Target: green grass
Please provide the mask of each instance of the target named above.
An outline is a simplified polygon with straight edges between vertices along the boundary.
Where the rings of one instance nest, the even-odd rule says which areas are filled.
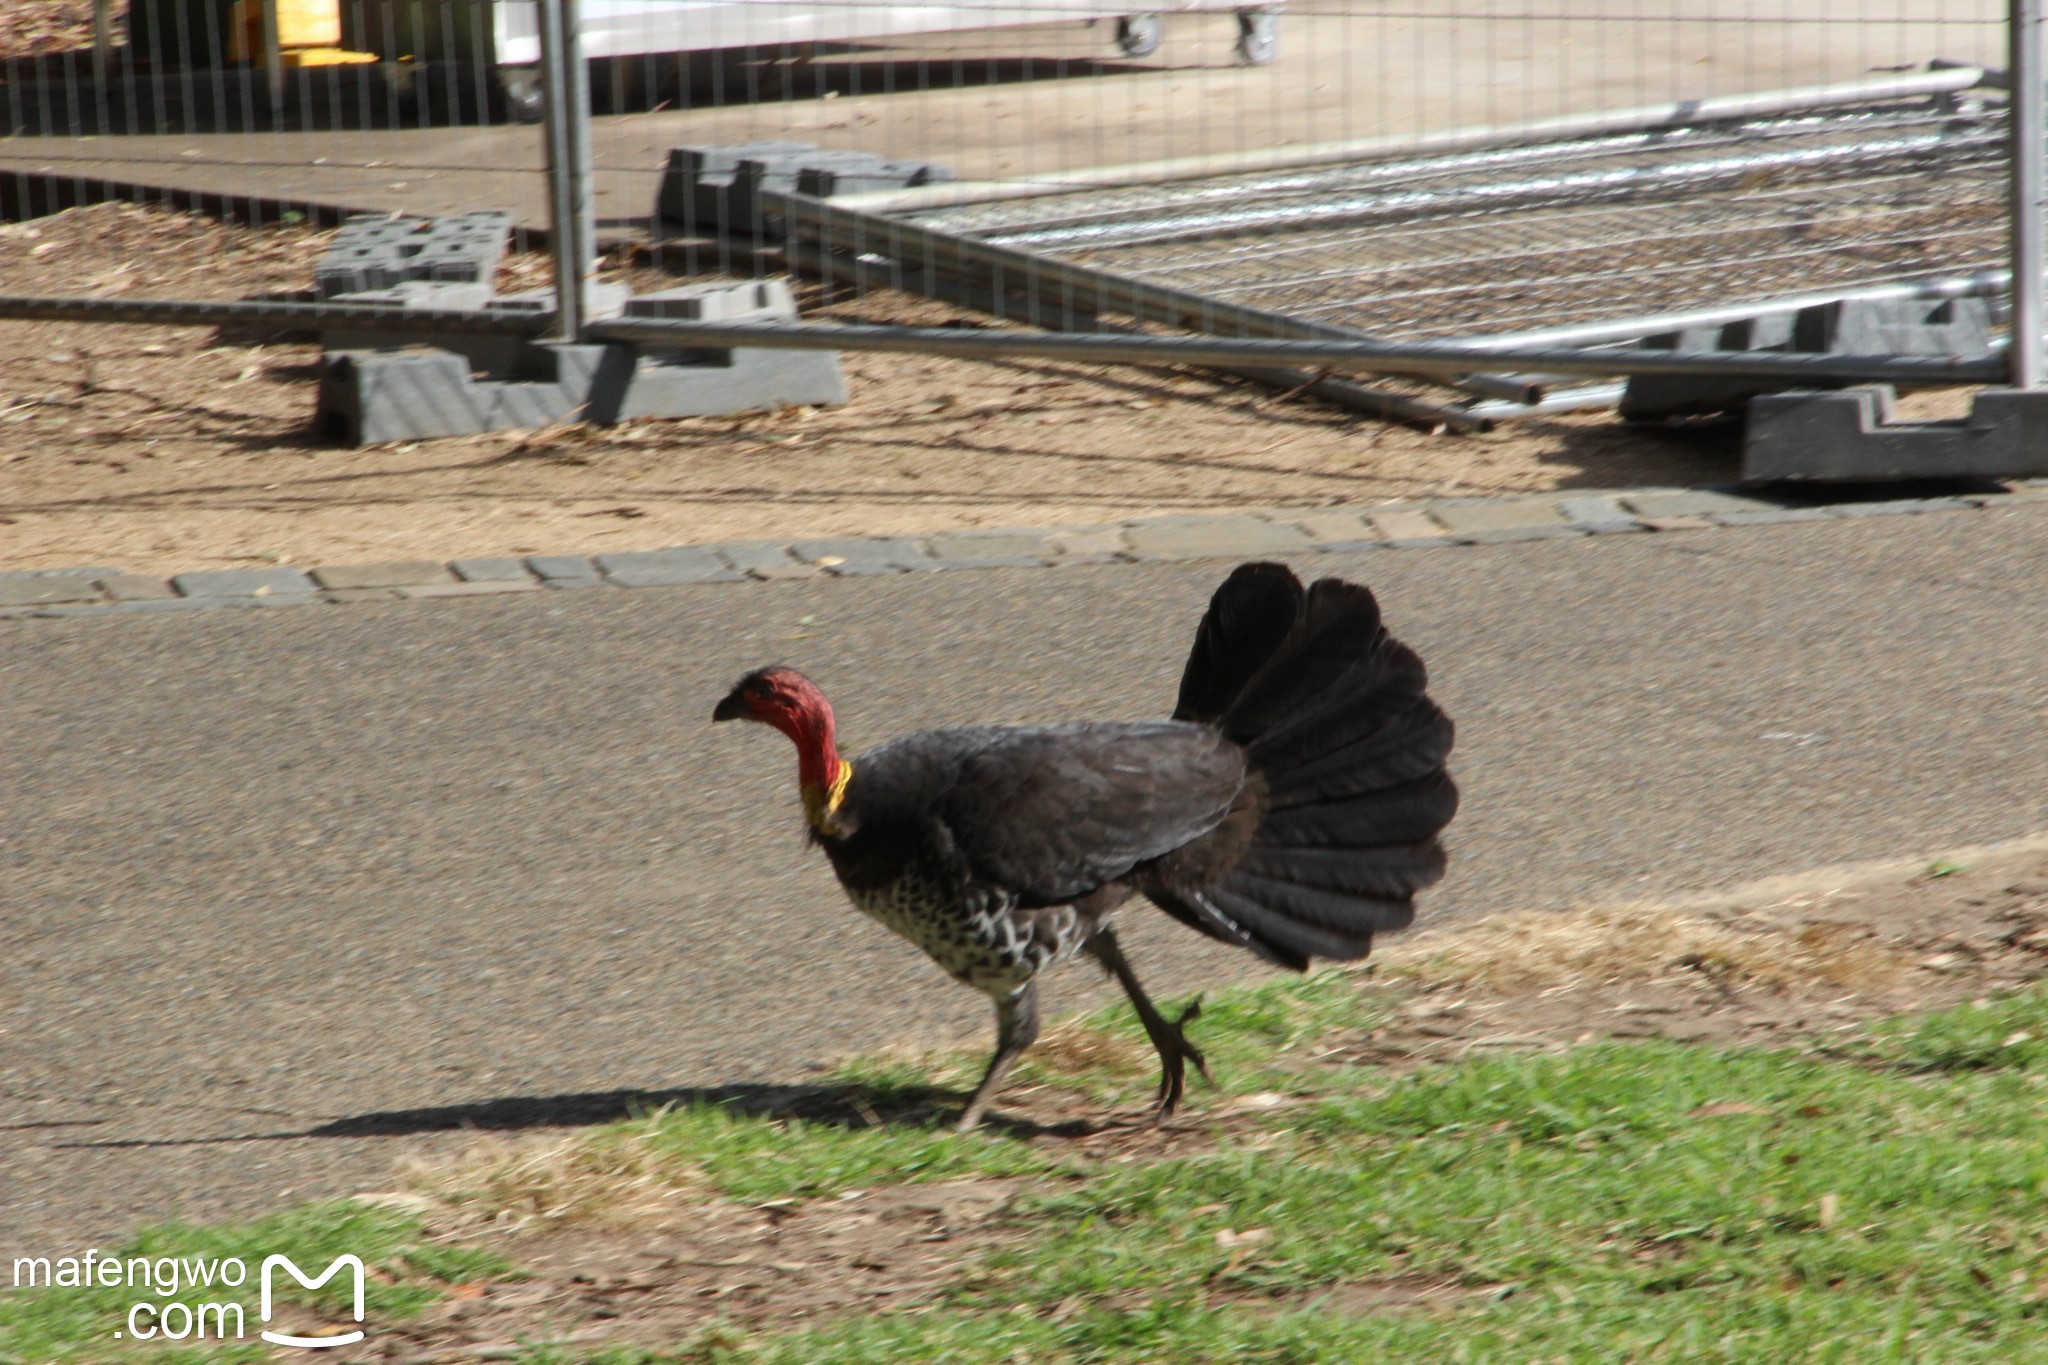
[[[1186,1159],[1106,1170],[1018,1209],[1036,1237],[970,1272],[937,1312],[868,1319],[802,1335],[704,1343],[701,1356],[755,1361],[932,1359],[957,1360],[1351,1360],[1366,1352],[1422,1360],[2048,1360],[2048,1136],[2039,1075],[2018,1069],[1916,1073],[1778,1053],[1643,1043],[1588,1046],[1557,1057],[1498,1058],[1437,1067],[1383,1088],[1364,1080],[1269,1132]],[[1316,1307],[1337,1286],[1411,1276],[1468,1290],[1441,1307],[1339,1314]],[[1250,1254],[1218,1244],[1218,1231],[1267,1233]],[[2001,1008],[2041,1012],[2032,997]],[[1909,1039],[1944,1018],[1900,1029]]]
[[[341,1254],[356,1254],[366,1265],[365,1308],[368,1318],[387,1321],[409,1318],[444,1295],[448,1285],[510,1273],[507,1263],[488,1252],[431,1243],[413,1217],[348,1201],[300,1205],[248,1224],[199,1226],[175,1223],[146,1228],[120,1250],[118,1256],[186,1260],[240,1258],[247,1276],[239,1287],[178,1284],[174,1293],[161,1295],[142,1285],[0,1291],[0,1365],[43,1365],[47,1362],[145,1360],[164,1363],[274,1360],[278,1351],[257,1339],[258,1274],[263,1257],[280,1252],[313,1276]],[[138,1303],[241,1303],[247,1335],[241,1343],[198,1345],[145,1344],[121,1336],[131,1305]],[[317,1291],[306,1291],[285,1275],[279,1301],[312,1306],[338,1320],[352,1314],[351,1284],[340,1274]]]
[[[1887,1022],[1875,1029],[1875,1054],[1914,1067],[1936,1070],[2011,1068],[2038,1070],[2048,1065],[2048,993],[2036,991],[1990,1001],[1983,1005],[1967,1004],[1937,1012]]]
[[[2048,992],[1887,1022],[1853,1047],[1806,1053],[1630,1041],[1431,1065],[1397,1078],[1376,1068],[1315,1065],[1320,1043],[1374,1024],[1388,1005],[1348,976],[1334,974],[1214,993],[1194,1031],[1228,1090],[1281,1089],[1304,1102],[1210,1123],[1211,1140],[1171,1160],[1092,1159],[996,1131],[956,1138],[937,1125],[854,1126],[759,1119],[708,1106],[668,1111],[594,1134],[594,1142],[637,1134],[723,1195],[755,1202],[970,1174],[1038,1175],[1007,1216],[1018,1237],[985,1254],[962,1249],[957,1278],[934,1302],[791,1332],[720,1326],[660,1353],[535,1348],[525,1359],[542,1363],[1017,1361],[1809,1361],[2048,1362]],[[28,1297],[28,1317],[0,1295],[0,1360],[78,1359],[79,1308]],[[459,1272],[415,1261],[416,1231],[393,1222],[385,1252],[405,1268],[376,1311],[399,1312]],[[872,1062],[845,1071],[880,1106],[922,1095],[932,1072],[903,1062]],[[1042,1079],[1141,1099],[1152,1077],[1115,1066]],[[1083,1024],[1119,1038],[1138,1037],[1124,1010],[1109,1010]],[[1391,1303],[1359,1297],[1374,1286],[1428,1290]],[[328,1212],[290,1215],[310,1232]],[[182,1229],[158,1236],[252,1238]]]
[[[2048,1360],[2048,1093],[2039,1070],[2048,1052],[2048,996],[2038,993],[1901,1020],[1873,1030],[1863,1054],[1837,1057],[1649,1042],[1585,1046],[1557,1056],[1502,1056],[1430,1067],[1397,1082],[1371,1070],[1303,1069],[1304,1044],[1371,1022],[1376,1006],[1335,975],[1219,996],[1202,1016],[1200,1038],[1237,1087],[1277,1083],[1319,1096],[1193,1157],[1092,1171],[1088,1179],[1055,1182],[1013,1211],[1032,1239],[970,1267],[937,1307],[787,1335],[711,1334],[683,1354],[705,1360],[1187,1361],[1498,1360]],[[1326,1306],[1347,1286],[1380,1283],[1447,1285],[1445,1296],[1412,1306],[1347,1313]],[[1276,1066],[1264,1050],[1293,1044]]]

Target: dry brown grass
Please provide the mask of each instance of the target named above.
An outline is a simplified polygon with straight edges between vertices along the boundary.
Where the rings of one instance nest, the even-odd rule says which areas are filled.
[[[1812,922],[1788,926],[1720,921],[1653,903],[1581,907],[1557,912],[1514,912],[1418,936],[1399,947],[1393,970],[1428,983],[1468,985],[1506,993],[1603,985],[1700,974],[1714,981],[1781,990],[1820,985],[1855,989],[1891,982],[1912,966],[1909,955],[1846,927]]]
[[[1144,1043],[1072,1021],[1064,1021],[1048,1028],[1028,1055],[1037,1068],[1052,1075],[1086,1075],[1092,1073],[1132,1076],[1145,1074],[1154,1067],[1154,1055]]]
[[[1023,1058],[1024,1074],[1052,1084],[1093,1075],[1132,1076],[1145,1074],[1154,1064],[1154,1054],[1143,1041],[1107,1032],[1076,1018],[1049,1023]],[[988,1054],[978,1034],[949,1049],[896,1045],[882,1048],[864,1057],[863,1071],[914,1073],[924,1083],[935,1087],[965,1089],[979,1081]]]
[[[452,1157],[436,1160],[410,1158],[400,1164],[400,1177],[407,1190],[430,1201],[439,1221],[521,1228],[577,1223],[610,1226],[663,1224],[678,1214],[680,1202],[703,1191],[701,1176],[693,1167],[654,1146],[650,1118],[621,1129],[543,1139],[509,1139],[485,1135]]]

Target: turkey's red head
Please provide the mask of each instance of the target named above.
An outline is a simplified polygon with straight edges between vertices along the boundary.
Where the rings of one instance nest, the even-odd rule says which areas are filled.
[[[833,713],[829,703],[814,683],[792,668],[773,666],[754,671],[740,680],[714,710],[713,721],[740,719],[768,724],[784,732],[801,745],[807,733],[832,729]]]
[[[811,681],[793,669],[774,665],[748,674],[715,706],[713,721],[744,719],[769,725],[789,736],[798,749],[800,782],[806,810],[814,826],[826,831],[853,769],[837,756],[834,717],[830,703]]]

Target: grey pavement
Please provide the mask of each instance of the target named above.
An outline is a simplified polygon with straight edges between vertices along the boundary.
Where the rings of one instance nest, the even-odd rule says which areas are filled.
[[[641,588],[831,576],[850,577],[958,569],[1043,566],[1057,568],[1114,558],[1142,562],[1285,556],[1385,548],[1433,548],[1597,534],[1697,530],[1846,517],[1960,512],[2048,498],[2048,480],[1975,481],[1973,491],[1918,489],[1919,497],[1872,500],[1868,488],[1794,488],[1768,492],[1730,488],[1654,489],[1566,495],[1543,493],[1376,504],[1370,508],[1242,509],[1233,513],[1134,518],[1116,524],[1052,529],[954,530],[919,536],[879,536],[719,543],[586,556],[559,554],[493,558],[183,572],[164,580],[100,567],[0,571],[0,618],[151,614],[192,609],[330,605],[405,598],[464,596],[538,589]]]
[[[615,1091],[803,1080],[835,1056],[884,1044],[983,1041],[985,1004],[847,906],[801,835],[790,752],[778,735],[708,725],[710,705],[745,668],[778,659],[809,670],[838,701],[850,746],[935,723],[1156,715],[1168,707],[1193,624],[1226,563],[1210,560],[480,596],[470,600],[362,600],[343,610],[229,611],[0,622],[0,1252],[113,1244],[142,1219],[247,1214],[284,1200],[389,1187],[394,1158],[464,1141],[460,1126],[563,1124],[616,1114]],[[1775,872],[2015,836],[2048,826],[2047,503],[1974,511],[1312,556],[1302,566],[1371,582],[1397,631],[1421,649],[1461,730],[1451,878],[1423,906],[1426,922],[1586,899],[1712,888]],[[1135,906],[1131,956],[1166,994],[1263,970]],[[1060,1006],[1108,998],[1078,966],[1054,987]]]

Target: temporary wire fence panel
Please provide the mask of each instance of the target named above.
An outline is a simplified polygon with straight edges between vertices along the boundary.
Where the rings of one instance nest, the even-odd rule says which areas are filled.
[[[1577,315],[1524,296],[1584,284],[1622,305],[1687,295],[1658,276],[1713,238],[1708,275],[1763,248],[1796,275],[1781,238],[1802,231],[1821,278],[1866,278],[1859,254],[1886,254],[1878,279],[1902,269],[1914,196],[1934,195],[1921,214],[1941,230],[1982,227],[1995,238],[1998,92],[1872,107],[1860,114],[1752,119],[1746,126],[1580,143],[1535,156],[1420,163],[1411,154],[1451,129],[1479,132],[1634,108],[1874,80],[1941,62],[1997,68],[2004,62],[2002,0],[1709,0],[1453,0],[1449,3],[1295,0],[1276,16],[1277,57],[1264,67],[1234,61],[1234,14],[1164,14],[1158,51],[1142,61],[1121,56],[1106,25],[848,40],[745,69],[745,90],[699,84],[649,114],[598,120],[596,147],[611,201],[650,201],[670,147],[780,141],[942,163],[962,182],[1047,192],[1086,186],[1100,195],[919,220],[964,231],[1030,232],[1036,218],[1155,210],[1249,196],[1248,211],[1376,194],[1464,190],[1464,203],[1401,216],[1392,206],[1345,229],[1305,222],[1177,248],[1131,243],[1097,253],[1047,242],[1048,253],[1233,291],[1236,298],[1271,285],[1314,308],[1426,332],[1485,329],[1534,319]],[[1147,185],[1136,200],[1117,200],[1115,167],[1147,180],[1162,161],[1214,173],[1333,143],[1376,142],[1373,158],[1279,181],[1267,175]],[[692,267],[750,270],[751,257],[711,240],[672,245]],[[1471,272],[1470,286],[1432,305],[1431,285],[1389,280],[1414,270]],[[1936,271],[1977,262],[1976,236],[1956,256],[1934,244],[1918,258]],[[1717,179],[1712,165],[1678,166],[1653,189],[1654,167],[1716,158],[1748,163]],[[1515,184],[1548,174],[1581,176],[1583,193]],[[1859,118],[1871,137],[1923,141],[1857,155]],[[1640,266],[1648,278],[1640,301],[1615,276]],[[1413,311],[1352,305],[1407,292]],[[1951,153],[1965,182],[1940,184]],[[1591,184],[1623,172],[1633,186]],[[1942,193],[1960,192],[1955,223]],[[1625,196],[1637,212],[1604,213]],[[1945,134],[1951,115],[1971,125]]]
[[[1995,268],[2005,258],[2007,129],[2002,102],[1969,89],[1692,126],[1558,139],[1424,157],[1391,157],[1121,188],[1083,190],[912,213],[912,222],[1229,302],[1394,336],[1425,337],[1501,331]],[[1046,281],[1012,281],[1012,292],[1028,300]]]
[[[656,209],[673,149],[778,142],[944,167],[952,188],[868,206],[938,232],[1014,247],[1053,267],[1073,266],[1322,325],[1421,339],[1971,271],[2004,261],[2004,0],[1297,0],[1269,5],[1177,0],[1126,13],[1114,0],[982,0],[920,5],[774,0],[582,0],[596,112],[591,125],[600,236],[659,242],[664,265],[680,274],[781,272],[778,242],[663,221]],[[260,0],[16,0],[0,7],[0,215],[19,219],[104,196],[157,197],[261,222],[371,211],[431,216],[503,207],[522,231],[545,228],[550,209],[536,115],[532,0],[274,0],[274,26]],[[1838,103],[1777,105],[1703,123],[1682,111],[1744,95],[1927,77],[1939,65],[1969,69],[1949,87]],[[1056,270],[1010,276],[988,302],[1040,311]],[[1602,115],[1661,107],[1674,116],[1610,128]]]

